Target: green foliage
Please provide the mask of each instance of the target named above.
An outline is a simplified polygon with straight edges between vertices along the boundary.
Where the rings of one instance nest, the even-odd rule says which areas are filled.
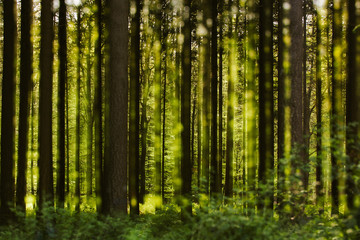
[[[334,218],[330,219],[321,217],[305,217],[295,222],[286,217],[277,219],[269,215],[250,213],[244,214],[241,209],[227,206],[219,207],[210,206],[198,209],[186,223],[181,221],[179,210],[172,206],[166,206],[154,214],[145,214],[132,218],[128,216],[108,217],[103,217],[91,212],[83,212],[75,214],[67,210],[46,208],[36,217],[34,213],[26,217],[21,212],[17,212],[18,223],[0,228],[0,239],[108,239],[125,239],[130,240],[147,239],[172,239],[176,240],[187,239],[195,240],[200,239],[314,239],[359,239],[359,227],[356,221],[356,215],[345,218]]]

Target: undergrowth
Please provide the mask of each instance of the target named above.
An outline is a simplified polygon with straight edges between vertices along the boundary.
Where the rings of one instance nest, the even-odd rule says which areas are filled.
[[[19,219],[16,223],[0,228],[0,239],[94,239],[105,240],[122,239],[126,240],[137,239],[155,239],[178,240],[187,239],[191,240],[245,239],[352,239],[360,239],[359,227],[352,215],[346,218],[306,217],[301,221],[293,222],[287,218],[281,218],[277,219],[271,216],[263,214],[246,214],[241,210],[227,206],[221,207],[197,208],[191,218],[185,223],[181,221],[179,210],[172,206],[167,206],[153,214],[148,212],[137,217],[122,216],[114,217],[107,217],[99,216],[93,212],[74,213],[67,210],[55,210],[51,208],[46,208],[37,216],[33,213],[25,217],[21,213],[17,213]]]

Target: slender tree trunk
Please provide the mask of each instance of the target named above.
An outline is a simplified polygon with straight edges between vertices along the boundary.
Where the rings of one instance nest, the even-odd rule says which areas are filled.
[[[53,14],[52,10],[53,0],[41,0],[41,32],[40,55],[40,85],[39,120],[39,188],[38,192],[39,196],[39,207],[42,208],[43,204],[49,201],[52,206],[54,197],[53,182],[52,138],[52,99],[53,81],[52,77],[53,73],[52,66],[53,68]]]
[[[223,32],[224,24],[223,9],[224,1],[220,0],[219,5],[220,20],[219,27],[219,91],[219,133],[218,131],[219,137],[219,142],[218,163],[218,176],[219,192],[222,192],[222,186],[223,172],[222,168],[223,162],[223,57],[224,49]],[[230,6],[230,1],[229,4]]]
[[[307,86],[307,0],[303,0],[303,27],[304,31],[303,38],[303,65],[302,63],[303,71],[303,115],[304,113],[303,120],[303,137],[304,145],[301,150],[303,161],[303,165],[301,169],[302,180],[305,192],[305,198],[307,198],[307,194],[309,177],[309,158],[310,136],[310,113],[311,115],[310,108],[310,104],[311,88]]]
[[[273,34],[273,26],[272,9],[273,1],[265,0],[260,0],[259,11],[259,61],[259,166],[258,173],[260,193],[259,195],[262,200],[259,201],[258,209],[260,210],[265,207],[272,211],[273,207],[274,195],[273,189],[274,177],[273,169],[274,171],[274,119],[273,88],[273,42],[272,38]]]
[[[233,197],[233,180],[234,142],[234,107],[235,105],[234,84],[236,81],[237,72],[236,63],[236,43],[235,39],[236,35],[236,32],[233,32],[233,18],[230,14],[229,21],[229,25],[228,42],[229,40],[228,49],[228,78],[227,101],[227,110],[226,133],[226,160],[225,183],[225,196],[230,199]],[[231,11],[233,5],[233,1],[229,1],[229,10]]]
[[[257,34],[256,5],[256,1],[252,0],[247,2],[247,11],[249,18],[244,21],[248,22],[246,26],[247,30],[247,38],[245,47],[246,49],[246,65],[245,70],[246,72],[244,81],[245,101],[245,108],[246,113],[244,113],[245,117],[246,133],[245,139],[246,143],[246,164],[243,165],[247,167],[246,176],[247,190],[246,194],[248,203],[247,206],[250,212],[254,211],[256,204],[256,172],[257,168],[256,143],[257,136],[256,129],[256,117],[257,109],[255,96],[256,88],[256,63],[257,59],[256,54],[256,40],[255,35]]]
[[[292,153],[294,157],[291,164],[292,172],[292,176],[296,176],[297,169],[300,169],[303,158],[302,160],[301,150],[303,146],[303,89],[302,74],[303,52],[303,39],[302,10],[302,1],[294,0],[290,0],[290,35],[291,39],[290,50],[290,67],[291,89],[290,109],[291,127],[291,141]],[[292,184],[292,197],[295,199],[299,197],[294,194],[300,191],[300,185],[294,177]],[[296,212],[301,206],[293,205],[293,213],[297,214]]]
[[[211,17],[212,21],[211,34],[211,91],[211,151],[210,184],[210,192],[211,196],[216,196],[214,195],[220,192],[218,178],[218,143],[217,128],[218,130],[217,121],[217,112],[218,106],[217,108],[218,100],[217,85],[218,81],[217,76],[218,67],[217,60],[217,55],[218,51],[217,46],[218,46],[217,41],[217,0],[211,0]]]
[[[98,213],[102,212],[101,208],[102,204],[102,191],[101,187],[103,184],[103,156],[102,125],[102,51],[102,0],[96,0],[97,11],[96,12],[96,25],[97,29],[98,37],[95,44],[95,58],[96,64],[95,73],[96,81],[95,79],[94,102],[94,123],[95,127],[94,131],[95,139],[95,177],[96,205]]]
[[[87,123],[87,138],[86,143],[87,147],[86,170],[86,194],[88,199],[92,196],[93,170],[93,123],[92,102],[91,82],[92,78],[91,50],[92,38],[91,39],[92,34],[89,34],[88,39],[88,50],[86,62],[87,67],[86,82],[86,96],[87,102],[86,100]],[[88,21],[88,31],[92,33],[92,27],[90,21]]]
[[[166,144],[165,146],[166,138],[166,98],[167,76],[167,48],[166,44],[167,40],[167,36],[166,23],[167,25],[166,16],[167,18],[166,9],[166,1],[162,0],[161,2],[162,6],[161,29],[161,61],[163,64],[163,98],[162,121],[162,143],[161,170],[161,191],[162,201],[164,204],[165,200],[165,184],[166,180],[165,169],[165,158]]]
[[[277,132],[278,138],[277,145],[278,149],[277,156],[277,169],[278,183],[277,190],[278,188],[277,200],[278,208],[280,212],[284,207],[283,200],[284,202],[285,187],[285,167],[282,163],[282,159],[286,156],[284,155],[285,135],[285,90],[284,63],[284,51],[283,28],[283,0],[278,0],[277,10],[278,12],[278,28],[277,32],[278,44],[278,60],[277,64],[278,82],[278,110],[277,117],[278,125]]]
[[[58,154],[57,165],[58,169],[57,176],[57,187],[56,191],[57,199],[58,203],[57,204],[60,208],[64,208],[65,196],[65,132],[65,91],[67,79],[67,23],[66,16],[67,12],[65,0],[60,0],[59,17],[59,25],[58,29],[59,47],[59,65],[58,98]]]
[[[318,13],[316,13],[316,114],[317,112],[316,119],[317,122],[316,127],[317,136],[316,141],[316,150],[317,154],[316,163],[316,203],[319,208],[323,211],[324,207],[324,195],[323,170],[322,165],[323,157],[322,134],[322,102],[323,98],[322,94],[321,63],[320,47],[321,41],[321,32],[320,25],[319,20],[320,22],[320,17]]]
[[[210,34],[209,36],[210,28],[206,19],[211,18],[210,7],[210,0],[204,0],[203,6],[203,10],[204,14],[203,23],[207,30],[207,33],[204,37],[203,44],[204,42],[204,50],[203,57],[204,55],[203,68],[203,90],[202,113],[203,113],[202,118],[203,133],[202,144],[202,167],[201,165],[202,173],[202,185],[201,192],[207,195],[209,194],[209,180],[210,146],[210,103],[210,88],[211,74],[210,64],[211,66],[210,57],[211,57],[210,52]]]
[[[162,51],[161,46],[161,8],[154,10],[156,11],[155,18],[155,30],[154,34],[155,38],[154,45],[154,62],[155,66],[154,81],[154,130],[155,134],[154,139],[154,151],[155,169],[154,186],[155,194],[158,199],[156,201],[156,208],[158,209],[162,205],[161,198],[161,77],[162,79],[161,71],[162,67],[161,60],[162,60],[161,55]],[[154,8],[158,8],[157,2]]]
[[[192,177],[191,170],[190,147],[190,120],[191,104],[190,100],[191,94],[191,25],[190,21],[191,11],[191,4],[190,0],[184,0],[184,6],[189,12],[185,14],[183,19],[184,23],[183,31],[184,37],[184,41],[182,49],[182,54],[181,63],[182,67],[181,92],[181,122],[182,126],[181,137],[181,177],[182,181],[181,190],[181,194],[183,198],[182,210],[181,215],[182,215],[182,219],[186,219],[187,216],[192,214],[191,189],[191,181]]]
[[[0,210],[1,216],[0,223],[8,223],[14,217],[10,209],[10,208],[14,207],[15,199],[15,187],[14,166],[15,134],[15,125],[13,120],[15,116],[15,95],[16,73],[16,37],[17,33],[16,22],[16,1],[12,0],[3,1],[4,19],[4,34],[3,57],[3,76],[2,89],[1,136],[1,163],[0,194],[1,206]]]
[[[77,9],[77,49],[78,51],[76,71],[77,71],[76,96],[76,129],[75,164],[75,170],[76,174],[75,181],[75,211],[78,212],[80,211],[81,198],[80,194],[80,92],[81,76],[80,71],[81,73],[81,59],[82,55],[81,50],[81,7],[80,5]]]
[[[348,0],[347,3],[348,18],[347,25],[347,33],[346,37],[348,46],[347,59],[347,68],[346,111],[346,125],[347,129],[346,136],[346,152],[349,157],[349,160],[346,165],[346,176],[347,174],[346,183],[347,207],[350,212],[356,210],[356,206],[354,202],[355,198],[360,193],[355,191],[356,187],[356,184],[353,177],[356,173],[356,166],[358,166],[360,157],[359,148],[359,127],[358,125],[360,121],[359,110],[359,87],[360,75],[358,71],[360,66],[359,53],[359,28],[356,32],[354,29],[359,26],[360,17],[358,13],[356,14],[355,0]]]
[[[18,152],[18,168],[16,190],[16,205],[25,211],[25,203],[26,189],[27,183],[26,176],[28,157],[27,159],[28,145],[29,119],[30,103],[30,97],[32,85],[32,44],[31,39],[32,11],[32,0],[21,1],[21,53],[20,60],[20,102],[19,125]]]
[[[130,208],[130,215],[139,215],[139,133],[140,135],[139,126],[140,117],[139,114],[139,103],[140,81],[140,20],[141,6],[140,0],[136,0],[136,12],[132,18],[131,27],[131,44],[130,67],[130,110],[129,153],[129,186]]]
[[[341,99],[341,62],[342,57],[340,52],[342,52],[341,47],[341,43],[342,39],[341,35],[342,29],[341,11],[340,0],[332,0],[330,3],[331,16],[332,20],[332,36],[331,51],[332,55],[331,60],[331,83],[332,87],[331,104],[331,150],[331,194],[332,204],[331,213],[336,216],[339,212],[339,175],[341,151],[340,135],[340,131]]]
[[[105,197],[103,203],[104,213],[114,215],[121,213],[127,214],[127,141],[128,91],[128,23],[129,1],[123,1],[107,0],[109,17],[108,21],[109,33],[109,73],[107,83],[108,105],[106,135],[104,171],[104,178],[106,188],[104,193]]]

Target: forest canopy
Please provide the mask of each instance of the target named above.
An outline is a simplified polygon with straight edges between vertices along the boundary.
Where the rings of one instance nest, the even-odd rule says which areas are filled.
[[[276,220],[291,219],[294,223],[313,217],[354,220],[345,232],[356,238],[360,224],[360,71],[360,0],[155,0],[1,0],[0,4],[1,112],[0,224],[5,225],[18,221],[20,213],[30,216],[50,207],[65,214],[96,213],[100,216],[145,215],[153,213],[160,216],[167,208],[184,222],[198,221],[206,229],[205,213],[221,218],[233,211],[242,216],[233,221],[245,224],[244,216],[258,222],[257,216],[266,216]],[[203,238],[200,228],[194,231],[199,239]]]

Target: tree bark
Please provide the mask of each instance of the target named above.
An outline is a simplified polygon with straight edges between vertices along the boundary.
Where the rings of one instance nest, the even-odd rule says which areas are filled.
[[[20,78],[20,101],[19,124],[18,153],[18,168],[16,190],[16,205],[24,211],[26,208],[25,201],[27,181],[26,176],[28,157],[27,159],[28,146],[29,120],[30,103],[30,99],[32,87],[32,49],[31,32],[32,18],[32,0],[21,1],[21,33]]]
[[[274,128],[273,79],[273,42],[272,38],[273,34],[273,26],[272,9],[273,1],[265,0],[261,0],[259,7],[259,57],[259,166],[258,173],[260,188],[260,193],[261,199],[258,206],[260,210],[265,207],[271,210],[273,209],[273,203],[274,199],[273,188],[274,176],[273,172],[274,166]],[[265,191],[265,189],[270,189],[269,191]]]
[[[96,64],[95,73],[96,81],[95,79],[94,100],[94,123],[95,127],[94,131],[95,139],[95,175],[96,207],[98,213],[102,212],[101,208],[102,204],[102,191],[101,187],[103,184],[103,143],[102,138],[103,134],[102,127],[102,0],[96,0],[96,4],[97,8],[96,13],[96,25],[97,29],[98,37],[95,44],[95,58]]]
[[[182,68],[181,91],[181,122],[182,126],[181,137],[181,180],[182,178],[181,192],[183,199],[182,209],[181,214],[183,219],[192,214],[191,191],[191,179],[192,179],[190,151],[190,119],[191,105],[190,101],[191,93],[191,27],[190,23],[191,9],[191,4],[190,0],[185,0],[184,3],[185,11],[183,14],[184,28],[183,26],[184,41],[182,49],[182,55],[181,62]]]
[[[107,0],[109,17],[108,28],[109,26],[109,53],[109,72],[107,81],[108,107],[107,117],[106,150],[104,166],[105,196],[103,208],[106,214],[116,215],[120,213],[127,214],[127,128],[128,106],[128,24],[129,0],[123,1]]]
[[[52,143],[52,110],[53,70],[53,14],[52,10],[53,2],[52,0],[41,0],[41,32],[40,55],[40,85],[39,120],[39,188],[38,192],[39,196],[39,205],[40,209],[46,201],[53,205],[54,192],[53,187],[53,176]]]
[[[15,187],[14,166],[15,134],[15,125],[13,120],[15,116],[15,104],[16,70],[16,38],[17,34],[16,21],[16,1],[12,0],[3,1],[4,19],[4,34],[3,57],[3,74],[2,91],[1,136],[1,163],[0,194],[1,206],[0,210],[1,216],[0,223],[8,223],[14,217],[10,209],[14,207],[15,199]]]
[[[138,215],[139,213],[139,143],[139,133],[140,135],[139,126],[140,119],[139,112],[139,106],[140,76],[140,21],[141,5],[140,0],[136,0],[136,12],[132,18],[131,27],[131,44],[130,67],[130,113],[129,146],[129,180],[130,214],[133,215]]]
[[[64,208],[65,196],[65,91],[67,79],[67,23],[66,16],[67,12],[65,0],[60,0],[59,17],[59,28],[58,26],[59,50],[58,54],[59,56],[59,69],[58,96],[58,156],[57,163],[58,167],[57,178],[57,187],[56,191],[57,199],[58,203],[57,204],[60,208]]]

